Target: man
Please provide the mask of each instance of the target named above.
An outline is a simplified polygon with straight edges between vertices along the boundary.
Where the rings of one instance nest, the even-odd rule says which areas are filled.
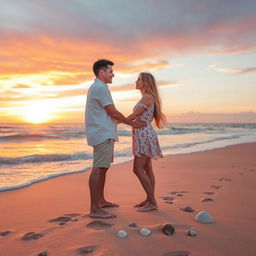
[[[94,82],[89,89],[87,96],[86,109],[86,133],[88,145],[93,147],[93,167],[89,178],[90,196],[91,202],[90,217],[95,218],[113,218],[117,216],[102,209],[104,207],[117,207],[118,205],[107,201],[104,196],[104,189],[107,169],[108,170],[113,159],[114,146],[114,142],[118,140],[117,133],[117,122],[126,124],[136,128],[144,127],[145,123],[141,121],[131,122],[116,109],[110,92],[108,88],[107,84],[112,83],[112,79],[114,75],[112,67],[114,63],[108,60],[103,59],[95,62],[93,66],[93,71],[96,77]]]

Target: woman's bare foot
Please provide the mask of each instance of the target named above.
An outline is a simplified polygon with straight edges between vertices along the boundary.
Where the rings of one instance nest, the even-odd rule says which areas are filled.
[[[156,204],[148,203],[150,204],[148,204],[145,206],[137,210],[137,211],[144,212],[152,211],[157,209],[158,208]]]
[[[101,209],[96,210],[92,211],[91,211],[89,215],[92,218],[101,218],[108,219],[118,217],[115,214],[107,212]]]
[[[112,203],[108,201],[104,200],[106,201],[104,201],[100,203],[99,202],[99,206],[102,208],[111,207],[117,207],[120,205],[113,203]]]
[[[147,205],[148,202],[147,199],[145,200],[144,201],[140,203],[135,205],[134,207],[142,207],[146,205]]]

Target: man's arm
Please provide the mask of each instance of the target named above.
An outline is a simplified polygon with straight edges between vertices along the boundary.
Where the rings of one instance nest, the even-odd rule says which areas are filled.
[[[104,107],[104,108],[108,114],[109,115],[114,119],[118,121],[119,122],[129,125],[135,128],[140,128],[145,126],[147,124],[143,121],[139,121],[133,122],[129,120],[121,113],[115,108],[114,104],[111,104]]]

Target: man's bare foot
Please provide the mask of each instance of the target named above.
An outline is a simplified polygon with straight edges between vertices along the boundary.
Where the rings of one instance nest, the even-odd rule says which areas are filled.
[[[144,201],[140,203],[135,205],[134,207],[142,207],[146,205],[147,205],[148,201],[146,200],[144,200]]]
[[[144,212],[152,211],[157,209],[158,208],[156,204],[148,203],[150,204],[148,204],[145,206],[137,210],[137,211]]]
[[[102,201],[104,202],[99,203],[99,205],[101,208],[112,207],[119,207],[119,205],[117,204],[106,201]]]
[[[92,218],[101,218],[108,219],[118,217],[115,214],[107,212],[103,210],[99,209],[100,210],[97,210],[90,212],[89,216]]]

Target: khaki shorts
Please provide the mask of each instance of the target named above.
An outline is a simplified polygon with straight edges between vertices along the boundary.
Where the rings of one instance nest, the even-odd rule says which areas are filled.
[[[113,162],[114,148],[114,140],[112,139],[107,139],[107,140],[93,147],[93,167],[105,168],[109,168],[111,163]]]

